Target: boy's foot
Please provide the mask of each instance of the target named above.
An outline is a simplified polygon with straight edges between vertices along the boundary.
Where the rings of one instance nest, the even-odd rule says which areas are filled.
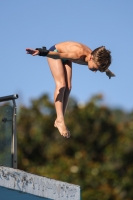
[[[55,120],[54,127],[55,125],[56,129],[57,127],[61,135],[67,138],[71,137],[70,136],[70,131],[68,130],[63,122],[58,122],[60,121]]]

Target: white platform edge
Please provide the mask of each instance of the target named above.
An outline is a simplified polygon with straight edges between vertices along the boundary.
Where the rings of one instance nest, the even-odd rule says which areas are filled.
[[[0,166],[0,186],[3,187],[19,191],[21,192],[30,194],[42,197],[49,198],[55,200],[80,200],[80,186],[63,182],[48,178],[28,173],[21,170]]]

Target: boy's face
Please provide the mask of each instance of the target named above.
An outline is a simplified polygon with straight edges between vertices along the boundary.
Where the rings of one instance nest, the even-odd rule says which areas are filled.
[[[91,71],[96,72],[97,72],[98,68],[98,65],[94,62],[93,57],[91,54],[88,58],[88,67]]]

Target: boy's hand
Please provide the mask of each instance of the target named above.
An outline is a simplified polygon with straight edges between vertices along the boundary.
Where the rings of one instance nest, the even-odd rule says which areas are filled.
[[[115,74],[108,69],[104,72],[106,72],[106,74],[109,78],[110,80],[111,77],[115,77]]]
[[[26,48],[27,54],[31,54],[33,56],[39,55],[39,50],[29,49],[31,48]]]

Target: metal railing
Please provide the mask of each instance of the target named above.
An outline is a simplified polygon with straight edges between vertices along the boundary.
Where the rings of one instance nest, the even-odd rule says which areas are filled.
[[[13,94],[15,95],[12,95],[0,97],[0,102],[5,103],[2,105],[0,105],[0,165],[6,166],[8,167],[17,168],[17,143],[16,126],[16,122],[17,108],[15,100],[16,99],[18,98],[18,94]],[[12,106],[8,103],[11,103],[6,101],[12,101],[13,105]]]

